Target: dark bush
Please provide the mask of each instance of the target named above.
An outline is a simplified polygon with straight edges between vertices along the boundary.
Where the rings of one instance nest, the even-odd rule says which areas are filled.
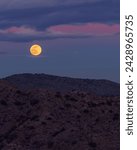
[[[113,121],[119,120],[120,116],[118,113],[115,113],[113,117]]]
[[[47,147],[50,149],[53,147],[54,143],[53,141],[49,141],[47,144]]]
[[[97,144],[93,142],[90,142],[89,145],[90,147],[95,148],[97,147]]]
[[[39,116],[38,115],[34,115],[31,119],[33,121],[39,121]]]
[[[25,105],[25,103],[19,101],[15,101],[14,104],[14,105],[19,106]]]
[[[107,101],[107,105],[110,106],[112,106],[112,102],[111,101]]]
[[[8,105],[6,101],[5,100],[1,100],[0,103],[1,105],[6,106]]]
[[[6,139],[8,143],[9,143],[16,139],[17,138],[17,134],[15,133],[11,133],[11,135],[10,133]]]
[[[35,99],[34,99],[30,100],[31,107],[32,106],[33,106],[39,103],[39,100]]]
[[[77,102],[78,100],[72,97],[69,99],[69,100],[73,102]]]
[[[57,98],[61,98],[62,97],[60,92],[56,92],[55,97]]]

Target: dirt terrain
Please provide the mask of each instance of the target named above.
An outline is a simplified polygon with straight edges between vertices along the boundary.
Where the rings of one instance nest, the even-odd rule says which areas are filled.
[[[0,150],[119,150],[120,134],[119,130],[120,126],[119,119],[119,103],[120,101],[119,96],[104,96],[98,95],[93,92],[88,92],[75,89],[69,91],[65,91],[61,92],[61,90],[57,91],[50,90],[46,88],[42,88],[22,90],[12,84],[7,80],[0,80]]]

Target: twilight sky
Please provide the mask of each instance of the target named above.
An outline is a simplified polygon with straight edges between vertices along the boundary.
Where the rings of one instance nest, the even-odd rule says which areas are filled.
[[[119,34],[120,26],[119,28],[120,11],[119,0],[52,0],[48,1],[44,0],[29,0],[25,1],[19,0],[0,0],[0,77],[4,77],[10,75],[20,73],[43,73],[64,76],[97,79],[108,79],[114,81],[119,82],[119,78],[120,58],[119,54],[120,49]],[[34,57],[30,56],[29,51],[30,46],[35,43],[41,45],[43,49],[43,54],[38,57]]]

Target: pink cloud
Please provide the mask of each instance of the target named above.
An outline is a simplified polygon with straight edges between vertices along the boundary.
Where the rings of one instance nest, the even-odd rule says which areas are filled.
[[[2,30],[0,30],[0,33],[7,34],[28,34],[28,35],[32,34],[36,34],[38,32],[34,29],[23,26],[19,27],[14,26],[16,27],[12,27]]]
[[[53,26],[48,28],[48,31],[55,34],[61,34],[76,35],[80,35],[97,36],[112,35],[118,33],[120,29],[119,24],[109,25],[105,24],[93,23],[87,23],[89,24],[68,25],[63,25]]]
[[[34,28],[29,27],[25,26],[15,27],[17,26],[10,27],[6,29],[0,29],[0,34],[4,34],[8,37],[9,36],[15,38],[16,36],[19,38],[26,38],[30,37],[37,39],[46,39],[51,38],[49,39],[56,38],[62,38],[67,37],[65,38],[80,37],[86,37],[103,36],[112,36],[120,32],[120,28],[119,24],[115,24],[111,25],[95,23],[88,23],[86,24],[68,25],[62,25],[52,26],[42,31],[39,31]]]

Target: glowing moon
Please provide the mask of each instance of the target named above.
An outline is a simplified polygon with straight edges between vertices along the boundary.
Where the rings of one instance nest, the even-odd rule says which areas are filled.
[[[35,56],[39,56],[42,52],[42,49],[40,45],[35,45],[37,44],[33,45],[32,45],[30,49],[30,51],[31,55]]]

